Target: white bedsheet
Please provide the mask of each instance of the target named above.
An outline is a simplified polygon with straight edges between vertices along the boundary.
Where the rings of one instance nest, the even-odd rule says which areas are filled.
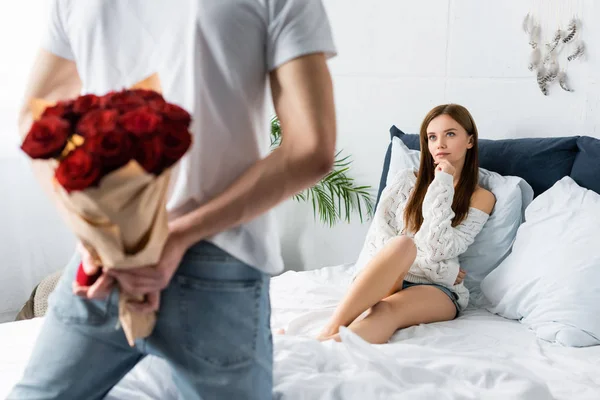
[[[30,320],[0,324],[0,399],[5,400],[14,385],[19,379],[22,374],[43,322],[43,317]],[[177,399],[177,390],[170,378],[167,366],[163,360],[155,357],[146,357],[114,388],[105,399],[110,400],[159,400]]]
[[[597,372],[600,362],[600,346],[589,348],[567,348],[537,340],[534,334],[518,322],[507,320],[483,310],[469,310],[457,320],[408,328],[395,334],[390,344],[370,346],[349,332],[342,332],[343,343],[319,343],[311,339],[324,324],[345,291],[350,280],[350,267],[341,266],[302,273],[289,272],[277,278],[272,286],[273,328],[286,327],[289,334],[276,338],[275,398],[290,399],[316,398],[325,399],[585,399],[600,399],[600,377]]]
[[[374,346],[367,344],[348,331],[342,331],[343,343],[319,343],[312,338],[320,329],[345,291],[350,279],[349,266],[341,266],[306,272],[289,272],[273,279],[271,292],[273,309],[272,328],[286,328],[287,335],[275,335],[274,399],[543,399],[600,399],[600,376],[596,373],[600,362],[600,347],[576,349],[539,341],[521,324],[495,316],[484,310],[469,310],[456,321],[412,327],[397,333],[390,344]],[[3,399],[21,374],[42,321],[35,320],[0,325],[0,399]],[[153,357],[147,357],[109,393],[108,399],[176,399],[176,393],[165,363]]]

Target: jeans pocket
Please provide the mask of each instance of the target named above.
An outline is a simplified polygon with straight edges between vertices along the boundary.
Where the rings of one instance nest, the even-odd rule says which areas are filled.
[[[260,314],[261,296],[265,286],[265,279],[239,280],[212,280],[186,276],[175,276],[175,281],[178,298],[180,316],[184,335],[184,346],[193,356],[201,359],[206,363],[217,368],[227,368],[232,369],[242,367],[253,362],[256,358]]]
[[[103,300],[90,300],[79,297],[73,293],[64,285],[59,285],[49,298],[49,305],[56,317],[65,322],[83,325],[101,325],[107,322],[109,315],[109,310],[110,300],[113,296],[112,295]]]
[[[90,300],[82,298],[74,294],[72,290],[72,284],[75,280],[77,271],[81,260],[79,254],[75,253],[65,268],[63,273],[55,289],[49,297],[48,301],[49,311],[53,312],[61,321],[84,325],[102,325],[109,319],[109,306],[115,294],[114,292],[105,300]]]

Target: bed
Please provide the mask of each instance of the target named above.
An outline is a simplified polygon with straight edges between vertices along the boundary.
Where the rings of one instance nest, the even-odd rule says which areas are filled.
[[[319,342],[313,339],[331,314],[350,283],[354,265],[348,264],[300,272],[289,271],[273,279],[271,287],[272,315],[271,325],[274,331],[284,327],[286,335],[274,334],[274,399],[481,399],[600,399],[600,376],[596,373],[600,362],[600,346],[568,347],[540,339],[525,324],[493,314],[482,307],[471,306],[454,321],[412,327],[397,332],[386,345],[369,345],[346,329],[341,330],[342,342]],[[600,155],[600,141],[590,138],[563,138],[481,142],[481,162],[486,168],[503,174],[520,176],[530,182],[535,196],[539,196],[564,176],[570,176],[581,185],[600,193],[600,170],[596,161]],[[4,398],[21,375],[43,319],[0,324],[0,398]],[[164,361],[148,356],[110,392],[106,399],[177,399],[177,392]],[[410,148],[419,148],[415,135],[405,135],[393,126],[392,137],[399,137]],[[385,184],[390,162],[391,142],[382,174],[381,192]]]
[[[597,399],[600,392],[600,376],[596,373],[600,362],[600,346],[588,348],[568,348],[538,340],[524,325],[492,314],[482,309],[469,309],[455,321],[412,327],[396,333],[389,344],[372,346],[347,331],[343,332],[343,342],[317,342],[313,338],[331,313],[350,281],[352,265],[343,265],[304,272],[288,272],[273,279],[271,292],[273,312],[272,329],[287,328],[287,335],[274,335],[275,358],[274,379],[274,399],[487,399],[491,398],[516,400],[579,399]],[[0,325],[0,399],[5,397],[22,372],[42,322],[41,318]],[[169,377],[168,368],[162,360],[148,356],[122,380],[106,398],[110,400],[141,399],[177,399],[177,391]]]

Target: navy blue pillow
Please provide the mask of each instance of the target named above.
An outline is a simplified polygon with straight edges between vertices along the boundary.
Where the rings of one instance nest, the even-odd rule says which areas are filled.
[[[390,164],[391,156],[391,141],[387,149],[384,159],[383,167],[381,176],[376,203],[376,207],[378,204],[383,190],[386,186],[386,182]]]
[[[390,129],[390,144],[389,144],[385,155],[383,167],[382,172],[380,179],[380,183],[378,191],[377,200],[376,204],[378,204],[381,194],[386,185],[386,182],[390,164],[391,156],[391,139],[395,136],[400,138],[401,137],[405,144],[411,149],[420,149],[419,139],[419,135],[410,134],[406,134],[393,125]]]
[[[572,137],[554,138],[532,138],[499,140],[495,141],[489,140],[480,140],[480,166],[503,175],[519,176],[526,180],[534,190],[534,196],[537,196],[553,186],[557,181],[570,174],[578,151],[577,144],[577,136]]]
[[[504,175],[519,176],[526,180],[532,187],[536,196],[542,193],[563,177],[571,174],[578,151],[578,135],[573,137],[551,138],[533,138],[498,140],[479,139],[480,167]],[[413,134],[405,134],[393,125],[390,130],[391,136],[397,136],[411,149],[420,150],[419,135]],[[380,185],[380,194],[385,186],[391,153],[391,143],[384,164]],[[587,157],[581,160],[582,165],[587,164]],[[585,177],[586,181],[592,177]]]
[[[570,176],[581,186],[592,190],[600,194],[600,140],[586,136],[578,137],[577,143],[579,151],[575,159]]]

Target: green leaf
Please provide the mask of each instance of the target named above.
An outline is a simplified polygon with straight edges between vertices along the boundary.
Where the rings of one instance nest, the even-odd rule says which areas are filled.
[[[271,126],[271,147],[278,147],[281,143],[281,129],[280,122],[276,116],[274,116],[271,120],[270,124]]]
[[[367,218],[372,218],[374,211],[374,199],[371,186],[364,185],[360,186],[356,185],[354,179],[349,176],[352,162],[351,156],[342,156],[342,149],[336,153],[332,171],[324,177],[312,187],[294,196],[293,200],[312,203],[314,220],[318,218],[322,223],[332,226],[341,221],[342,219],[349,223],[353,213],[357,213],[361,223],[365,218],[365,209]],[[280,122],[275,115],[271,120],[271,147],[275,148],[281,145],[282,136]]]

